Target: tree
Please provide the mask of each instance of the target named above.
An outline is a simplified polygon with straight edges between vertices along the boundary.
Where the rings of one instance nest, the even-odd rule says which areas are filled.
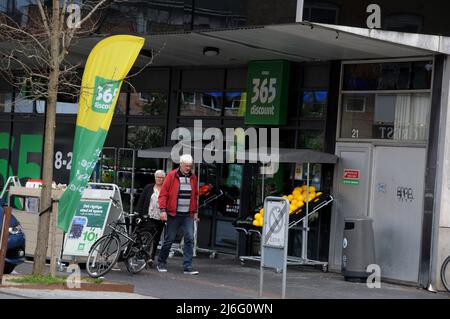
[[[30,0],[27,4],[19,8],[0,13],[0,69],[5,78],[14,86],[20,90],[20,98],[46,100],[46,110],[42,173],[43,184],[41,198],[37,243],[34,259],[33,274],[42,274],[44,270],[49,235],[50,215],[48,211],[52,204],[51,195],[53,176],[53,163],[56,108],[58,97],[63,96],[71,98],[77,97],[81,89],[79,71],[81,63],[69,62],[70,50],[76,40],[94,34],[102,17],[102,12],[115,0]]]

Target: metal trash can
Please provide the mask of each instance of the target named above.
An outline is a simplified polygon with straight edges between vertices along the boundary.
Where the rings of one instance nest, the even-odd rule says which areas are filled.
[[[374,243],[373,220],[365,217],[358,217],[354,218],[346,218],[345,220],[342,257],[342,272],[346,281],[365,281],[370,274],[366,272],[368,265],[375,264],[375,250]]]

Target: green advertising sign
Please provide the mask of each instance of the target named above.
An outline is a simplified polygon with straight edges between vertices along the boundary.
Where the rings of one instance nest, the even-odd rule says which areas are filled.
[[[245,119],[245,124],[264,125],[282,125],[286,124],[287,109],[290,65],[288,61],[280,60],[274,60],[270,61],[251,61],[248,68],[247,91],[247,103]]]
[[[93,201],[81,201],[72,220],[68,233],[66,236],[64,251],[64,255],[81,256],[87,256],[92,245],[103,234],[104,228],[110,205],[109,202]]]
[[[94,94],[95,100],[93,99],[92,103],[93,111],[101,113],[107,113],[112,104],[113,101],[118,92],[121,81],[117,80],[116,81],[103,78],[104,77],[97,76],[95,79],[95,89]]]

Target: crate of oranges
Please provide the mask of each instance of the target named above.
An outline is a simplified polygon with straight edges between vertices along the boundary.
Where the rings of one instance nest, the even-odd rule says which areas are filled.
[[[315,186],[309,186],[309,192],[307,192],[307,185],[295,187],[289,195],[283,195],[282,197],[288,199],[289,203],[289,211],[290,215],[295,215],[300,214],[305,207],[307,202],[308,202],[311,207],[312,208],[322,195],[322,192],[316,192]],[[264,218],[264,209],[260,207],[259,211],[254,214],[253,218],[252,225],[256,227],[262,227]]]

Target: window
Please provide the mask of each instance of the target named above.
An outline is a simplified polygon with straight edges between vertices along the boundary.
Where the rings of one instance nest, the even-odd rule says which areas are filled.
[[[139,150],[164,146],[164,127],[143,126],[131,125],[128,126],[127,147]],[[156,159],[141,158],[136,156],[135,161],[135,187],[141,190],[147,183],[154,182],[153,173],[158,169],[162,169],[162,160]]]
[[[141,126],[130,125],[128,128],[128,132],[127,141],[128,147],[136,149],[146,149],[155,147],[159,147],[164,145],[164,132],[163,128],[159,127]]]
[[[343,94],[343,108],[341,123],[341,138],[368,139],[386,139],[416,141],[426,141],[428,137],[428,128],[430,109],[430,93],[425,93],[378,94]],[[354,101],[364,101],[365,108],[361,108],[362,102],[355,103]]]
[[[339,10],[337,6],[326,2],[314,1],[310,1],[306,0],[304,3],[303,18],[304,21],[308,21],[322,23],[333,24],[337,24],[338,20]]]
[[[363,96],[348,96],[345,101],[344,103],[346,112],[355,112],[364,113],[366,108],[366,104],[367,96],[361,95]]]
[[[0,93],[0,113],[10,113],[12,110],[12,94],[8,93]]]
[[[413,141],[426,142],[428,138],[428,132],[431,103],[431,82],[433,67],[433,60],[421,60],[421,61],[345,64],[343,70],[343,86],[341,94],[341,116],[340,137],[356,139],[378,139],[402,141]]]
[[[401,32],[405,32],[420,33],[422,29],[423,22],[423,18],[417,15],[409,14],[393,14],[387,16],[384,21],[385,26],[384,29]]]
[[[120,93],[118,98],[117,101],[114,111],[115,114],[124,114],[126,113],[127,101],[127,93]]]
[[[182,92],[180,100],[180,116],[202,116],[206,117],[211,116],[219,116],[221,115],[223,100],[223,93],[219,92]]]
[[[56,113],[59,114],[77,114],[78,112],[78,103],[57,102],[56,109]],[[36,109],[37,113],[45,113],[46,102],[42,100],[38,100],[37,102],[36,100]]]
[[[299,130],[299,134],[298,147],[301,149],[310,149],[320,151],[322,151],[324,147],[324,141],[325,131],[323,130],[312,130],[302,129],[304,130]]]
[[[431,77],[433,65],[432,61],[416,61],[414,62],[400,62],[378,63],[350,64],[345,64],[344,69],[343,90],[347,91],[380,90],[396,90],[431,89]]]
[[[34,113],[36,108],[36,101],[29,99],[25,98],[20,94],[15,98],[14,105],[14,112],[17,113]]]
[[[164,116],[167,114],[168,104],[168,97],[166,93],[149,93],[143,92],[139,93],[130,93],[130,108],[129,115],[139,115],[160,116]]]
[[[225,93],[225,111],[224,115],[226,116],[243,117],[245,116],[246,106],[246,92],[227,92],[229,93]]]
[[[328,91],[305,91],[302,96],[300,116],[307,118],[320,118],[324,117],[328,99]]]

